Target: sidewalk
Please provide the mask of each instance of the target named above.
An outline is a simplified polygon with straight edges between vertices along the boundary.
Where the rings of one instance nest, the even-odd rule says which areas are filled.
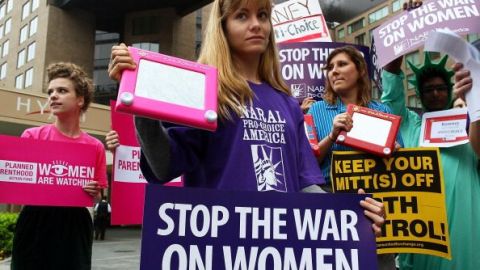
[[[94,240],[92,253],[92,270],[107,270],[111,269],[120,270],[132,270],[139,269],[140,265],[140,251],[141,229],[138,227],[116,227],[107,229],[106,236],[104,241]],[[10,270],[10,258],[0,262],[0,270]]]

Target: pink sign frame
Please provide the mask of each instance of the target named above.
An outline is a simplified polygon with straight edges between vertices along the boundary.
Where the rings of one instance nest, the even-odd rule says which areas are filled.
[[[93,197],[83,190],[83,183],[95,179],[88,177],[79,177],[73,180],[75,174],[86,168],[91,172],[92,168],[94,173],[96,161],[96,146],[78,143],[57,142],[0,135],[0,189],[0,203],[57,206],[89,207],[93,206]],[[28,166],[21,166],[12,164],[31,164]],[[17,177],[13,175],[29,175],[26,177]],[[7,162],[10,166],[11,170],[6,166]]]
[[[165,121],[194,127],[214,131],[217,127],[217,90],[218,86],[217,77],[217,69],[210,66],[182,59],[161,54],[132,47],[128,47],[129,51],[138,67],[134,70],[124,69],[120,83],[118,96],[116,106],[116,111],[144,116]],[[148,62],[149,67],[151,63],[158,64],[157,66],[164,66],[175,69],[176,68],[182,71],[191,72],[190,74],[200,75],[204,76],[205,83],[203,97],[203,104],[198,107],[190,107],[176,103],[163,101],[138,95],[139,71],[142,65],[146,68]],[[186,80],[181,78],[175,78],[180,82]],[[169,84],[175,84],[173,77]],[[148,78],[154,81],[155,78]]]

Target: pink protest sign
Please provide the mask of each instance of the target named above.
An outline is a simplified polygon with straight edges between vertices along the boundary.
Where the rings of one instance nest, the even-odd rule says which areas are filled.
[[[113,181],[112,182],[112,194],[111,203],[112,207],[111,222],[112,225],[133,225],[142,224],[146,181],[143,176],[140,170],[140,147],[135,135],[133,116],[115,111],[115,103],[111,102],[111,109],[112,129],[118,132],[120,142],[120,146],[115,150],[114,161],[112,168]],[[165,184],[172,186],[182,186],[181,179],[177,179]]]
[[[438,28],[447,28],[456,33],[462,35],[480,32],[480,25],[478,22],[480,18],[480,0],[459,1],[443,0],[431,0],[423,2],[423,5],[410,11],[404,11],[384,23],[373,31],[374,41],[378,59],[377,67],[383,67],[396,58],[414,50],[423,45],[430,33]]]
[[[80,207],[93,205],[93,198],[83,190],[83,186],[94,179],[96,152],[95,147],[91,145],[30,139],[0,135],[0,181],[0,203],[57,206],[75,206]]]
[[[135,70],[124,70],[120,82],[116,110],[129,113],[208,130],[213,131],[217,129],[217,69],[211,66],[153,52],[129,47],[129,52],[137,66]]]

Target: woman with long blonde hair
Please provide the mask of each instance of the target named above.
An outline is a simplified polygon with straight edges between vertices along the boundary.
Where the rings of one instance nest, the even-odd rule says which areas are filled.
[[[219,88],[218,96],[220,123],[215,133],[187,127],[173,126],[166,128],[160,121],[136,117],[135,123],[142,150],[141,163],[142,172],[148,181],[160,183],[169,181],[183,173],[185,186],[236,190],[296,192],[323,184],[324,181],[304,132],[303,115],[298,104],[281,78],[279,70],[279,61],[270,19],[272,7],[271,0],[217,0],[213,2],[200,57],[199,62],[217,67],[219,75]],[[119,80],[122,70],[136,68],[125,44],[112,47],[112,63],[109,67],[110,77]],[[383,205],[369,198],[362,203],[375,223],[373,228],[379,233],[382,222]],[[112,147],[119,145],[115,142],[106,142]]]

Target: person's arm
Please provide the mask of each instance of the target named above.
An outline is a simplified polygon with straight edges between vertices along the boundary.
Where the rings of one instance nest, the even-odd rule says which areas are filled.
[[[464,69],[463,64],[459,63],[455,63],[452,68],[455,72],[454,79],[455,83],[453,89],[454,94],[459,97],[465,100],[465,94],[472,89],[473,84],[473,80],[469,70]],[[477,155],[477,157],[480,157],[480,121],[471,122],[469,126],[469,137],[470,143],[474,151]]]
[[[385,68],[382,72],[382,88],[381,102],[388,106],[392,111],[393,114],[401,116],[403,118],[407,117],[408,113],[405,102],[405,91],[403,82],[404,80],[404,75],[402,71],[396,68]]]
[[[157,182],[164,183],[170,181],[169,175],[170,161],[170,145],[167,132],[160,121],[136,116],[135,119],[135,126],[137,137],[141,147],[141,160],[140,160],[142,172],[149,182]],[[155,176],[153,178],[148,176]]]
[[[333,120],[332,129],[326,137],[322,138],[318,138],[319,142],[318,144],[320,151],[320,155],[317,156],[317,160],[321,163],[328,155],[332,146],[336,141],[339,134],[342,130],[349,132],[353,126],[353,121],[350,115],[347,112],[336,115]]]

